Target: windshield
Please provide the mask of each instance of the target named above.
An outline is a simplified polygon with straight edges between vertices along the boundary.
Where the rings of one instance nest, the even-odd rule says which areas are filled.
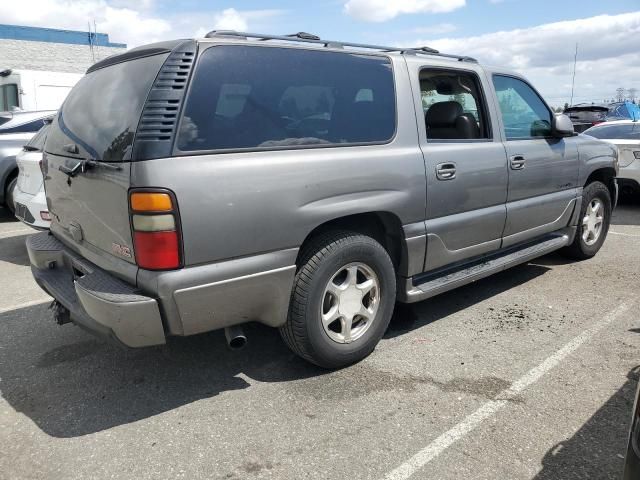
[[[78,155],[83,158],[113,162],[130,160],[134,136],[147,95],[158,72],[167,55],[156,55],[115,64],[92,72],[81,79],[69,94],[60,111],[53,121],[46,143],[45,150],[49,153],[70,156],[69,145],[78,147]]]

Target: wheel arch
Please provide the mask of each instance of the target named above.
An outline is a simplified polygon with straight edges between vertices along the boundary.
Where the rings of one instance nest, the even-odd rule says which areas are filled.
[[[340,217],[329,220],[315,227],[305,238],[301,246],[296,263],[298,267],[301,254],[308,243],[319,235],[331,230],[346,230],[351,231],[372,237],[382,245],[389,254],[394,265],[399,273],[407,266],[407,251],[402,223],[398,216],[393,213],[384,211],[373,211],[371,212],[359,213]]]
[[[612,204],[615,205],[617,200],[617,190],[615,182],[616,174],[616,170],[612,167],[602,167],[604,168],[599,168],[590,173],[587,179],[584,184],[584,188],[593,182],[598,181],[604,184],[610,192]]]

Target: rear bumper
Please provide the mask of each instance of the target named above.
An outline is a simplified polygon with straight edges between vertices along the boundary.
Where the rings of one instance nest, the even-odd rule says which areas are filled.
[[[141,294],[136,288],[121,281],[68,249],[51,234],[45,232],[28,237],[26,242],[33,275],[39,286],[70,311],[70,315],[73,322],[97,335],[114,341],[128,347],[141,347],[161,344],[165,343],[165,333],[157,300]]]
[[[44,191],[40,192],[35,195],[23,192],[18,187],[14,194],[14,201],[24,207],[22,208],[16,208],[16,217],[30,226],[41,229],[49,229],[50,225],[50,221],[41,220],[40,211],[48,211],[46,203],[46,199]]]

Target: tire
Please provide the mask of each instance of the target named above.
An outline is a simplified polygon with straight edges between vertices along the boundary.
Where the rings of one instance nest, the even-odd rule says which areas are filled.
[[[581,211],[579,217],[577,230],[573,243],[561,250],[562,254],[570,258],[578,260],[583,260],[591,258],[596,255],[602,246],[606,238],[609,229],[612,213],[612,204],[610,192],[604,184],[598,181],[595,181],[586,186],[583,190]],[[602,206],[602,217],[601,228],[597,237],[585,240],[584,233],[589,228],[585,225],[588,212],[598,201]]]
[[[367,357],[375,348],[386,331],[393,312],[396,296],[396,280],[394,267],[388,252],[373,238],[357,233],[345,231],[332,231],[321,235],[307,245],[301,253],[299,268],[296,274],[290,302],[287,321],[280,329],[281,336],[292,351],[304,359],[323,368],[336,369],[353,364]],[[326,326],[322,318],[329,319],[332,311],[341,317]],[[353,318],[353,329],[346,328],[347,317]],[[364,316],[352,313],[363,306],[366,310]],[[361,297],[367,287],[372,288]]]
[[[16,187],[17,183],[17,177],[9,181],[5,191],[5,204],[7,208],[8,208],[12,215],[15,215],[15,208],[14,191]]]

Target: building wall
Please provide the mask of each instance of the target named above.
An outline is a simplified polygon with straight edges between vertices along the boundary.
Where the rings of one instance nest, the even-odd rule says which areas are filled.
[[[89,45],[44,42],[28,40],[4,39],[0,37],[0,69],[8,68],[13,69],[38,70],[75,73],[83,73],[94,63],[114,54],[121,53],[126,50],[126,46],[93,46],[94,53],[92,57]]]

